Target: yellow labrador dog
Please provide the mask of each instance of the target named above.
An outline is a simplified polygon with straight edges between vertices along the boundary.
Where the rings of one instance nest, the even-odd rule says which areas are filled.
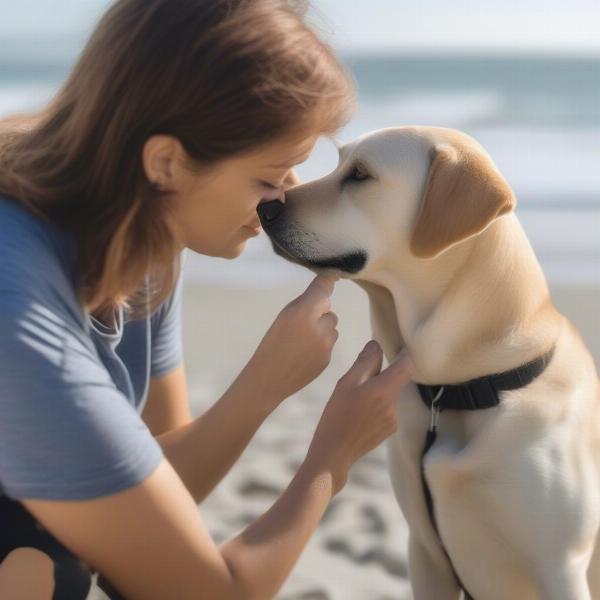
[[[390,474],[395,494],[409,525],[409,572],[416,600],[456,600],[461,595],[478,600],[600,600],[600,387],[593,359],[573,325],[553,307],[543,272],[514,211],[515,195],[479,142],[460,131],[440,127],[411,126],[373,131],[340,148],[339,166],[327,176],[288,190],[285,201],[261,202],[257,212],[277,254],[314,271],[352,279],[368,293],[373,334],[389,362],[406,346],[416,366],[415,383],[406,387],[398,401],[399,430],[387,440]]]

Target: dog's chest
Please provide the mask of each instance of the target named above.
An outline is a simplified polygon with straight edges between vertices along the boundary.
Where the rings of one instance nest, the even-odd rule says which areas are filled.
[[[431,412],[424,404],[415,385],[409,385],[404,388],[398,400],[398,428],[397,435],[400,442],[397,449],[408,462],[414,462],[416,457],[420,458],[424,446],[426,433],[431,421]],[[492,415],[493,408],[489,414],[482,414],[486,411],[463,411],[445,410],[441,412],[438,422],[438,431],[435,443],[426,456],[445,456],[450,459],[466,447]]]
[[[457,482],[476,481],[481,471],[482,463],[489,459],[489,453],[472,452],[474,445],[481,444],[484,432],[489,430],[490,419],[494,419],[495,408],[477,411],[465,411],[443,410],[439,416],[437,435],[434,443],[423,457],[427,434],[432,414],[422,401],[415,385],[409,385],[404,388],[398,400],[398,429],[388,442],[388,453],[390,477],[396,496],[409,523],[427,520],[426,529],[431,529],[423,500],[422,472],[435,496],[441,490],[444,496],[452,496],[451,490]]]

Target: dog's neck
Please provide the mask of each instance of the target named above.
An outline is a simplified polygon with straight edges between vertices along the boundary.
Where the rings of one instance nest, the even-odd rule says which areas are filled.
[[[512,213],[498,219],[480,235],[456,246],[434,260],[409,261],[393,271],[384,268],[377,272],[370,281],[389,290],[401,339],[384,340],[389,353],[399,351],[402,343],[407,346],[415,366],[415,380],[425,383],[456,383],[487,374],[513,368],[534,358],[548,349],[558,335],[561,316],[552,306],[546,281],[534,253],[516,216]],[[385,328],[381,335],[394,336],[393,328]]]

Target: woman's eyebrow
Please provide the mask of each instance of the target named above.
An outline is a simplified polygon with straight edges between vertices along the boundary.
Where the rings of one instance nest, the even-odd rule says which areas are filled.
[[[294,157],[288,159],[284,162],[280,164],[274,165],[270,165],[272,166],[266,168],[278,169],[281,168],[286,168],[291,169],[297,164],[299,164],[307,160],[311,153],[304,152]],[[303,160],[297,160],[301,158]]]
[[[287,162],[282,164],[276,165],[270,165],[265,168],[270,169],[272,170],[285,168],[288,169],[292,168],[295,163],[289,164],[289,162]]]
[[[290,169],[299,162],[295,159],[291,159],[283,163],[274,165],[271,165],[266,168],[277,169],[281,169],[283,168]],[[299,158],[302,158],[303,155],[300,155]]]

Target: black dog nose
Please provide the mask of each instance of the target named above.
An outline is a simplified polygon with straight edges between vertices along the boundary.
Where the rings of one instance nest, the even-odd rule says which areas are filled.
[[[257,212],[263,228],[265,228],[275,220],[283,213],[284,205],[280,200],[273,200],[262,203],[257,206]]]

